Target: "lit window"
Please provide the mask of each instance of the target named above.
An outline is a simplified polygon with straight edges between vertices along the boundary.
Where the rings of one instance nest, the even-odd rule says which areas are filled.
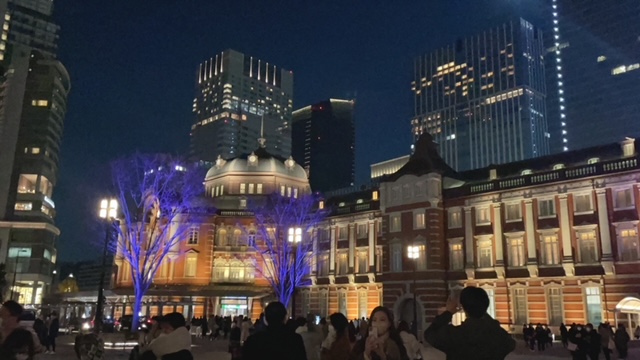
[[[324,201],[319,201],[319,209],[324,209]]]
[[[247,206],[247,200],[245,199],[240,199],[239,206],[241,209],[245,209]]]
[[[587,316],[587,323],[598,324],[602,322],[602,302],[600,288],[598,287],[586,287],[585,290],[587,309],[586,308]]]
[[[256,187],[256,194],[262,194],[263,189],[261,188],[263,188],[263,184],[257,184]]]
[[[484,240],[478,242],[478,268],[488,268],[493,267],[493,253],[492,244],[491,240]]]
[[[491,221],[490,216],[490,212],[488,207],[484,207],[486,208],[476,208],[476,224],[479,225],[483,225],[490,224]]]
[[[541,235],[540,239],[541,243],[542,257],[542,263],[545,265],[556,265],[560,263],[558,237],[554,234],[550,235]]]
[[[517,221],[522,219],[521,212],[521,206],[518,202],[514,204],[507,204],[506,207],[506,220],[509,221]]]
[[[425,227],[426,222],[425,221],[425,213],[416,213],[414,217],[414,229],[424,229]]]
[[[602,55],[597,57],[597,62],[602,62],[606,60],[607,59],[606,56]]]
[[[32,106],[43,107],[49,106],[48,105],[48,100],[32,100]]]
[[[374,201],[378,200],[379,196],[379,194],[377,190],[375,191],[373,191],[372,194],[372,200],[374,200]]]
[[[522,238],[514,238],[509,240],[508,244],[509,246],[509,259],[508,257],[509,266],[515,267],[519,267],[524,266],[526,262],[525,255],[524,243]]]
[[[612,70],[612,75],[618,75],[626,72],[627,70],[626,66],[622,65],[622,66],[617,67],[613,69]]]
[[[580,263],[596,263],[598,260],[598,254],[597,239],[595,231],[584,231],[577,234],[579,244],[578,244],[580,259]]]
[[[533,171],[529,169],[525,169],[527,170],[523,170],[521,173],[521,175],[529,175],[533,174]]]
[[[196,244],[198,243],[199,235],[199,230],[195,227],[190,229],[188,237],[188,244]]]
[[[450,250],[450,270],[462,270],[464,267],[464,256],[462,243],[459,240],[458,242],[449,244]]]
[[[599,162],[601,160],[598,158],[593,158],[589,159],[587,163],[590,164],[595,164]]]
[[[633,228],[629,229],[620,230],[619,234],[620,252],[620,261],[637,261],[639,257],[638,234],[637,229]]]
[[[280,188],[280,194],[281,196],[285,196],[285,189],[286,189],[284,185],[281,185]]]
[[[626,209],[634,207],[633,188],[619,190],[615,192],[615,209]]]
[[[461,221],[461,211],[458,209],[450,209],[448,212],[448,228],[452,229],[453,228],[460,228],[462,224]]]
[[[186,258],[185,267],[185,277],[194,277],[196,276],[197,264],[197,259],[196,255],[190,255]]]
[[[514,317],[514,324],[523,324],[528,323],[528,314],[526,294],[526,289],[523,288],[513,289],[513,295]]]
[[[34,154],[38,154],[40,153],[40,149],[39,147],[35,147],[31,149],[31,153]]]
[[[245,194],[246,192],[246,185],[245,183],[241,183],[240,186],[240,194]]]
[[[31,211],[33,207],[33,203],[31,202],[17,202],[14,207],[15,210],[18,211]]]
[[[249,184],[248,185],[248,193],[253,195],[254,191],[255,184],[251,183]]]
[[[564,169],[565,167],[565,165],[563,164],[557,164],[553,166],[553,170],[557,170]]]
[[[389,216],[389,220],[390,224],[389,229],[390,232],[400,232],[401,230],[401,215],[399,214],[394,214]]]
[[[562,295],[561,288],[549,288],[548,291],[548,306],[549,324],[554,325],[560,325],[564,321],[563,310]]]

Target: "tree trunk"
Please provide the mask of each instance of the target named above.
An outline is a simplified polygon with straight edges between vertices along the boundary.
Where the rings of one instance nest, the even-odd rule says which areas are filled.
[[[134,300],[132,308],[133,308],[132,321],[131,328],[131,332],[137,332],[139,326],[140,320],[139,316],[141,309],[142,304],[142,300],[144,293],[139,287],[135,286]]]

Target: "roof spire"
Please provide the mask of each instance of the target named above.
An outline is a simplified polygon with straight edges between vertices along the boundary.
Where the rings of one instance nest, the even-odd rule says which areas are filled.
[[[262,115],[261,120],[260,137],[258,138],[258,142],[261,148],[264,148],[265,146],[266,140],[264,137],[264,109]]]

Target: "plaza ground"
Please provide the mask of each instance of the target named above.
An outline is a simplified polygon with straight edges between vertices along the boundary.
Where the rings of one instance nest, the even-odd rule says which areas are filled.
[[[192,351],[196,360],[227,360],[231,358],[227,351],[227,342],[223,340],[211,341],[204,339],[194,339]],[[524,345],[521,340],[518,344],[516,351],[508,356],[506,360],[527,360],[531,359],[544,360],[566,359],[570,358],[568,351],[563,348],[559,342],[554,343],[554,347],[543,352],[530,352]],[[69,360],[76,359],[73,348],[74,336],[62,336],[57,340],[58,348],[55,355],[41,354],[37,356],[37,360],[43,360],[47,359],[56,360]],[[115,348],[108,348],[105,360],[115,360],[128,359],[130,350],[122,347],[123,337],[122,338],[117,334],[108,334],[104,341],[107,343],[112,342],[121,344]],[[430,347],[425,347],[423,351],[423,358],[430,360],[445,360],[444,354]],[[640,341],[635,340],[630,343],[630,350],[628,359],[640,359]],[[618,359],[615,356],[611,359]]]

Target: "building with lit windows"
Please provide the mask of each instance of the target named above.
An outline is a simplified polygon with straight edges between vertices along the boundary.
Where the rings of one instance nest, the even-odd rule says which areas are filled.
[[[5,10],[0,48],[2,52],[0,86],[3,99],[0,109],[0,165],[4,170],[0,176],[0,263],[6,263],[7,271],[16,284],[11,284],[13,298],[26,305],[39,304],[51,285],[56,258],[56,244],[60,231],[55,225],[55,204],[53,200],[53,191],[57,181],[60,146],[70,84],[70,77],[66,69],[55,57],[55,53],[58,27],[51,20],[52,1],[16,1],[0,3],[0,8]]]
[[[544,52],[542,32],[524,19],[514,19],[496,27],[419,57],[414,61],[414,80],[411,85],[415,105],[414,116],[411,122],[415,140],[423,133],[430,133],[438,144],[443,157],[450,166],[459,171],[483,167],[492,164],[507,163],[549,154],[549,135],[546,121]]]
[[[549,128],[552,136],[551,147],[552,152],[566,151],[614,142],[625,136],[640,137],[640,126],[637,121],[640,105],[636,95],[640,90],[640,51],[638,45],[640,34],[640,2],[633,0],[616,1],[614,6],[605,1],[546,0],[547,32],[547,44],[548,100]]]
[[[350,100],[331,99],[299,109],[293,112],[292,138],[292,157],[304,167],[308,174],[311,187],[314,191],[324,192],[353,186],[355,179],[355,135],[354,112],[355,101]]]
[[[196,82],[196,92],[193,103],[194,122],[191,128],[190,156],[193,160],[213,163],[219,156],[223,159],[230,159],[253,151],[256,138],[263,136],[270,139],[267,150],[273,154],[285,158],[291,155],[291,125],[293,106],[293,73],[266,61],[231,50],[226,50],[200,64],[197,71]]]

